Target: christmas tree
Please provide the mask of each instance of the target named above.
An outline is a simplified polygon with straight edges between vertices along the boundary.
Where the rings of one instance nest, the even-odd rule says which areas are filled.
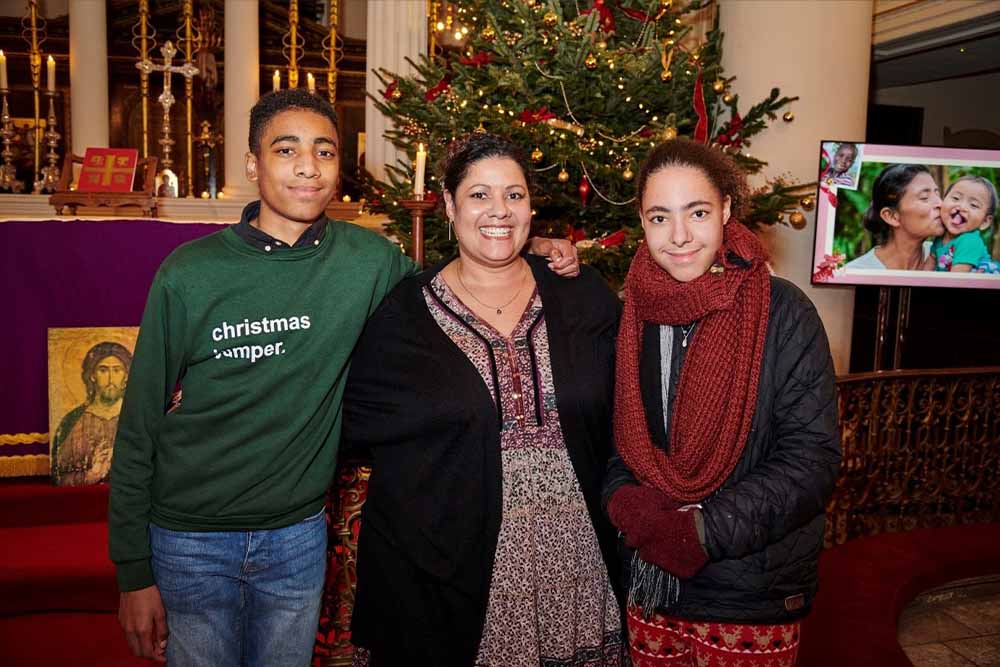
[[[692,28],[698,20],[705,20],[706,3],[659,0],[455,0],[437,31],[462,43],[457,47],[434,48],[434,55],[412,63],[417,75],[405,77],[384,70],[376,72],[385,87],[371,98],[395,126],[386,136],[410,158],[386,167],[386,180],[367,182],[366,199],[369,210],[387,213],[393,222],[390,229],[408,246],[411,216],[398,202],[411,196],[414,159],[418,144],[426,144],[432,157],[442,157],[449,142],[470,132],[485,131],[506,135],[527,149],[534,167],[533,205],[536,234],[574,238],[584,260],[596,266],[612,284],[621,284],[641,233],[634,201],[634,177],[647,151],[659,141],[683,135],[729,152],[751,174],[767,164],[747,152],[752,137],[763,130],[794,97],[785,97],[776,87],[767,98],[743,110],[721,66],[722,37],[713,11],[710,30],[698,38]],[[806,219],[795,207],[812,205],[805,188],[777,179],[754,193],[752,212],[743,222],[752,228],[784,222],[800,227]],[[425,256],[431,264],[455,252],[442,211],[428,217],[425,226]],[[429,196],[440,195],[440,183],[432,176],[428,182]]]

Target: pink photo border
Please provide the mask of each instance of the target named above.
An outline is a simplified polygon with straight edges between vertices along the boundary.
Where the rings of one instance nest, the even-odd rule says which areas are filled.
[[[922,271],[843,269],[844,256],[832,256],[835,208],[826,191],[821,187],[816,203],[817,208],[812,277],[812,283],[818,285],[879,285],[1000,289],[1000,274],[955,273]],[[983,166],[1000,168],[1000,150],[979,150],[939,147],[927,147],[863,144],[863,162],[880,162],[956,166]]]

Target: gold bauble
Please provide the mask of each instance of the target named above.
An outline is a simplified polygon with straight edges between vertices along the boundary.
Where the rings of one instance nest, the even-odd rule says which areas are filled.
[[[714,92],[718,93],[722,93],[725,89],[725,82],[720,79],[713,82],[712,87]]]
[[[402,96],[402,91],[397,87],[391,92],[390,96],[393,101],[399,101]]]
[[[536,147],[530,154],[530,158],[533,163],[539,163],[543,160],[544,156],[543,152],[540,148]]]
[[[734,95],[730,93],[725,93],[727,94],[723,95],[722,100],[726,105],[732,104],[735,99]]]
[[[598,61],[596,57],[591,53],[586,56],[584,62],[584,66],[589,70],[595,70],[598,66]]]
[[[794,229],[799,230],[803,229],[806,225],[807,221],[805,215],[798,211],[795,211],[789,215],[788,219],[789,223]]]
[[[525,5],[529,7],[534,7],[536,3],[536,0],[525,0]]]
[[[663,132],[663,139],[669,141],[677,138],[677,129],[673,126],[668,126]]]
[[[557,180],[562,183],[568,182],[569,178],[569,172],[562,168],[557,175]]]
[[[481,36],[484,40],[488,42],[492,42],[496,37],[496,33],[492,26],[487,25],[481,32]]]
[[[670,82],[673,77],[673,72],[667,69],[665,69],[660,72],[661,81],[666,82]]]
[[[804,209],[808,211],[814,210],[815,203],[814,199],[809,196],[805,196],[800,201],[800,206]]]
[[[783,114],[782,118],[784,121],[789,123],[793,121],[795,117],[793,113],[789,111]]]
[[[622,173],[622,178],[626,181],[630,181],[634,178],[634,174],[630,168],[626,167],[626,168]]]
[[[606,41],[604,40],[600,40],[596,45],[599,50],[604,51],[607,49],[608,45]]]
[[[558,22],[559,18],[557,14],[553,11],[549,11],[544,14],[542,19],[543,25],[550,28],[554,27]]]

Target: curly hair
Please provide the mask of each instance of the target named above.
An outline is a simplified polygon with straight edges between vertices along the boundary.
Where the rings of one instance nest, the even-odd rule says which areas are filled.
[[[481,160],[494,157],[502,157],[512,159],[521,170],[530,192],[533,183],[531,166],[522,149],[516,144],[502,136],[485,132],[473,132],[451,142],[438,165],[438,174],[444,188],[453,198],[458,187],[467,174],[470,167]]]
[[[683,138],[679,138],[660,143],[649,152],[640,169],[637,180],[636,205],[640,210],[649,179],[653,174],[663,169],[675,166],[695,168],[702,172],[719,192],[722,198],[729,196],[731,200],[730,208],[732,217],[738,220],[742,219],[749,209],[750,192],[745,173],[729,156],[717,149]]]
[[[250,112],[249,147],[252,153],[259,156],[261,138],[268,123],[279,113],[289,110],[305,110],[314,112],[330,120],[336,132],[338,129],[338,120],[336,111],[326,98],[320,95],[311,93],[307,90],[295,88],[269,92],[262,96],[253,107]]]

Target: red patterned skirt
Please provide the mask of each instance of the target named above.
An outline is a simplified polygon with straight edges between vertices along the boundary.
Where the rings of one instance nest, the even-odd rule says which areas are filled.
[[[753,625],[707,622],[694,622],[679,618],[654,613],[649,619],[643,619],[639,607],[629,607],[628,614],[629,650],[634,667],[750,667],[767,665],[773,667],[795,667],[800,639],[800,623],[773,625]]]

